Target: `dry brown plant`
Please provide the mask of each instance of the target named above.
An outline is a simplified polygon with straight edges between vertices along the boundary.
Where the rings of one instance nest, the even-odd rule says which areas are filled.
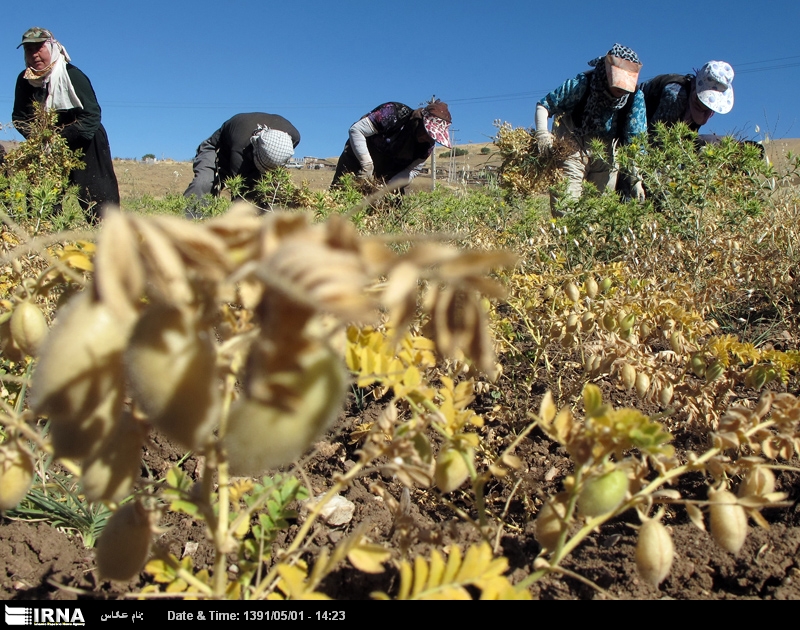
[[[402,254],[395,253],[381,237],[362,237],[345,217],[336,215],[316,225],[307,214],[279,212],[258,216],[252,207],[238,203],[224,216],[197,223],[169,216],[139,216],[110,211],[98,235],[93,277],[56,312],[54,324],[43,340],[34,339],[30,322],[12,329],[19,347],[39,352],[31,386],[31,411],[7,418],[12,434],[21,433],[79,471],[89,500],[116,502],[136,491],[138,459],[151,426],[206,459],[209,491],[214,474],[219,488],[219,513],[211,511],[211,496],[197,498],[222,563],[233,542],[228,520],[230,474],[254,476],[296,460],[311,446],[342,407],[350,379],[334,340],[348,323],[377,324],[386,312],[400,324],[396,332],[401,335],[418,313],[429,320],[435,346],[445,357],[455,354],[487,373],[497,365],[480,296],[503,297],[502,285],[486,276],[493,268],[515,264],[512,254],[461,251],[446,244],[414,243]],[[136,534],[138,552],[114,568],[114,546],[101,538],[101,571],[116,580],[138,572],[145,560],[159,509],[150,492],[141,492],[136,507],[116,514],[108,535],[116,540],[129,529]],[[43,417],[49,421],[50,438],[45,440],[31,432],[27,422]],[[219,565],[213,589],[216,594],[225,589],[225,570]],[[25,470],[25,462],[12,453],[5,457],[11,468]],[[14,312],[29,308],[22,301]]]

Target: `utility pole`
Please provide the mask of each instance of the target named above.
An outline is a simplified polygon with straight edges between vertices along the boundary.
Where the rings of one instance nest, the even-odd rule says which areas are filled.
[[[431,190],[435,192],[436,186],[436,148],[435,143],[431,155],[431,177],[432,181]],[[431,98],[427,104],[433,104],[439,100],[433,94]]]

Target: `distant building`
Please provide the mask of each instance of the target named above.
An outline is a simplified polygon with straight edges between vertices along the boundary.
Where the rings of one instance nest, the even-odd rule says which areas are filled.
[[[307,156],[303,158],[304,165],[306,169],[318,170],[322,169],[329,170],[335,170],[337,165],[337,159],[325,159]]]

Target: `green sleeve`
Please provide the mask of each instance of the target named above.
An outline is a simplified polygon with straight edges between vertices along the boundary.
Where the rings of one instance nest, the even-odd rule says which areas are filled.
[[[92,140],[101,123],[101,110],[91,83],[86,75],[76,67],[69,65],[68,70],[69,76],[77,95],[81,101],[83,107],[72,112],[75,116],[75,122],[65,127],[63,135],[69,141],[79,137],[86,141]]]

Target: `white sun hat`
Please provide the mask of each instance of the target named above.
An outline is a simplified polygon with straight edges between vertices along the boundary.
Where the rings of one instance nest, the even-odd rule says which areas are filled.
[[[734,95],[732,84],[734,72],[730,64],[723,61],[708,61],[696,74],[696,91],[698,99],[707,107],[718,114],[726,114],[732,109],[734,101]]]

